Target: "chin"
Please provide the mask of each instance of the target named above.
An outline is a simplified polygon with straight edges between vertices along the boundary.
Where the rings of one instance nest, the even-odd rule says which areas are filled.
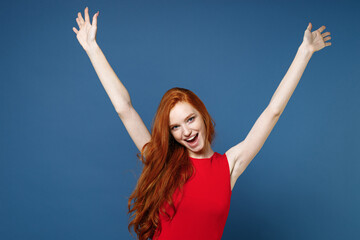
[[[187,146],[187,149],[195,153],[197,153],[202,152],[205,148],[206,147],[202,144],[200,144],[200,146],[195,147],[197,148],[191,148]]]

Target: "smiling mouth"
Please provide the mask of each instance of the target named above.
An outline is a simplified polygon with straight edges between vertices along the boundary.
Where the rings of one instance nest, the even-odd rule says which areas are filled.
[[[198,137],[198,133],[190,140],[185,140],[186,142],[191,143],[195,142],[196,141]]]

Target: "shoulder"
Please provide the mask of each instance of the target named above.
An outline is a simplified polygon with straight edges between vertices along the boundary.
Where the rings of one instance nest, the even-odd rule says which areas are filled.
[[[235,164],[236,160],[236,152],[232,151],[234,150],[229,149],[229,150],[222,154],[218,152],[214,152],[212,158],[222,160],[226,160],[229,166],[230,170],[232,170]]]
[[[235,152],[230,149],[224,153],[223,154],[218,152],[214,152],[214,154],[209,158],[216,159],[225,159],[229,161],[229,162],[233,162],[235,158]]]
[[[224,154],[218,152],[214,152],[214,153],[211,158],[216,159],[222,159],[220,160],[226,159],[227,160],[228,159],[226,153],[222,153]]]
[[[217,162],[224,162],[224,161],[228,162],[228,158],[226,154],[227,153],[223,153],[223,154],[218,152],[214,152],[214,153],[211,157],[211,159],[215,160]]]

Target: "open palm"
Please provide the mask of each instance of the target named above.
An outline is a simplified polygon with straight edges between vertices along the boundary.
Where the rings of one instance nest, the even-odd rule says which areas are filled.
[[[321,27],[315,31],[311,32],[312,26],[312,25],[310,22],[305,32],[303,42],[308,45],[313,52],[319,51],[320,50],[327,46],[329,46],[332,44],[329,42],[325,42],[331,39],[330,34],[330,32],[320,33],[324,31],[326,27],[324,26]]]
[[[99,12],[97,12],[93,17],[93,21],[91,25],[88,11],[88,7],[86,7],[84,13],[85,21],[83,18],[80,12],[78,14],[78,18],[76,18],[76,21],[78,25],[79,29],[78,31],[74,26],[73,30],[76,34],[76,36],[79,42],[86,52],[89,48],[90,48],[91,44],[95,43],[96,39],[97,25],[97,18],[99,14]]]

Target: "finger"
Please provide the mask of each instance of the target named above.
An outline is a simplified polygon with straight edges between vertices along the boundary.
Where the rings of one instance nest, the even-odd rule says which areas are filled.
[[[323,33],[322,36],[323,37],[329,36],[330,34],[330,32],[325,32],[327,33]]]
[[[86,7],[84,13],[85,18],[85,22],[89,22],[89,18],[88,7]]]
[[[326,41],[325,46],[331,46],[331,42],[327,42]]]
[[[327,41],[331,39],[331,37],[328,37],[324,38],[324,41]]]
[[[77,34],[78,34],[78,30],[74,27],[73,26],[73,31]]]
[[[327,27],[324,26],[320,27],[317,31],[321,32],[320,33],[325,30],[325,28]]]
[[[76,21],[80,30],[81,26],[80,22],[78,18],[76,18]]]
[[[97,18],[99,14],[99,10],[95,15],[94,13],[92,24],[93,26],[97,27]]]
[[[79,11],[78,15],[79,21],[81,25],[84,24],[84,19],[83,19],[81,14]]]
[[[308,25],[307,30],[309,30],[311,33],[312,26],[311,21]]]

